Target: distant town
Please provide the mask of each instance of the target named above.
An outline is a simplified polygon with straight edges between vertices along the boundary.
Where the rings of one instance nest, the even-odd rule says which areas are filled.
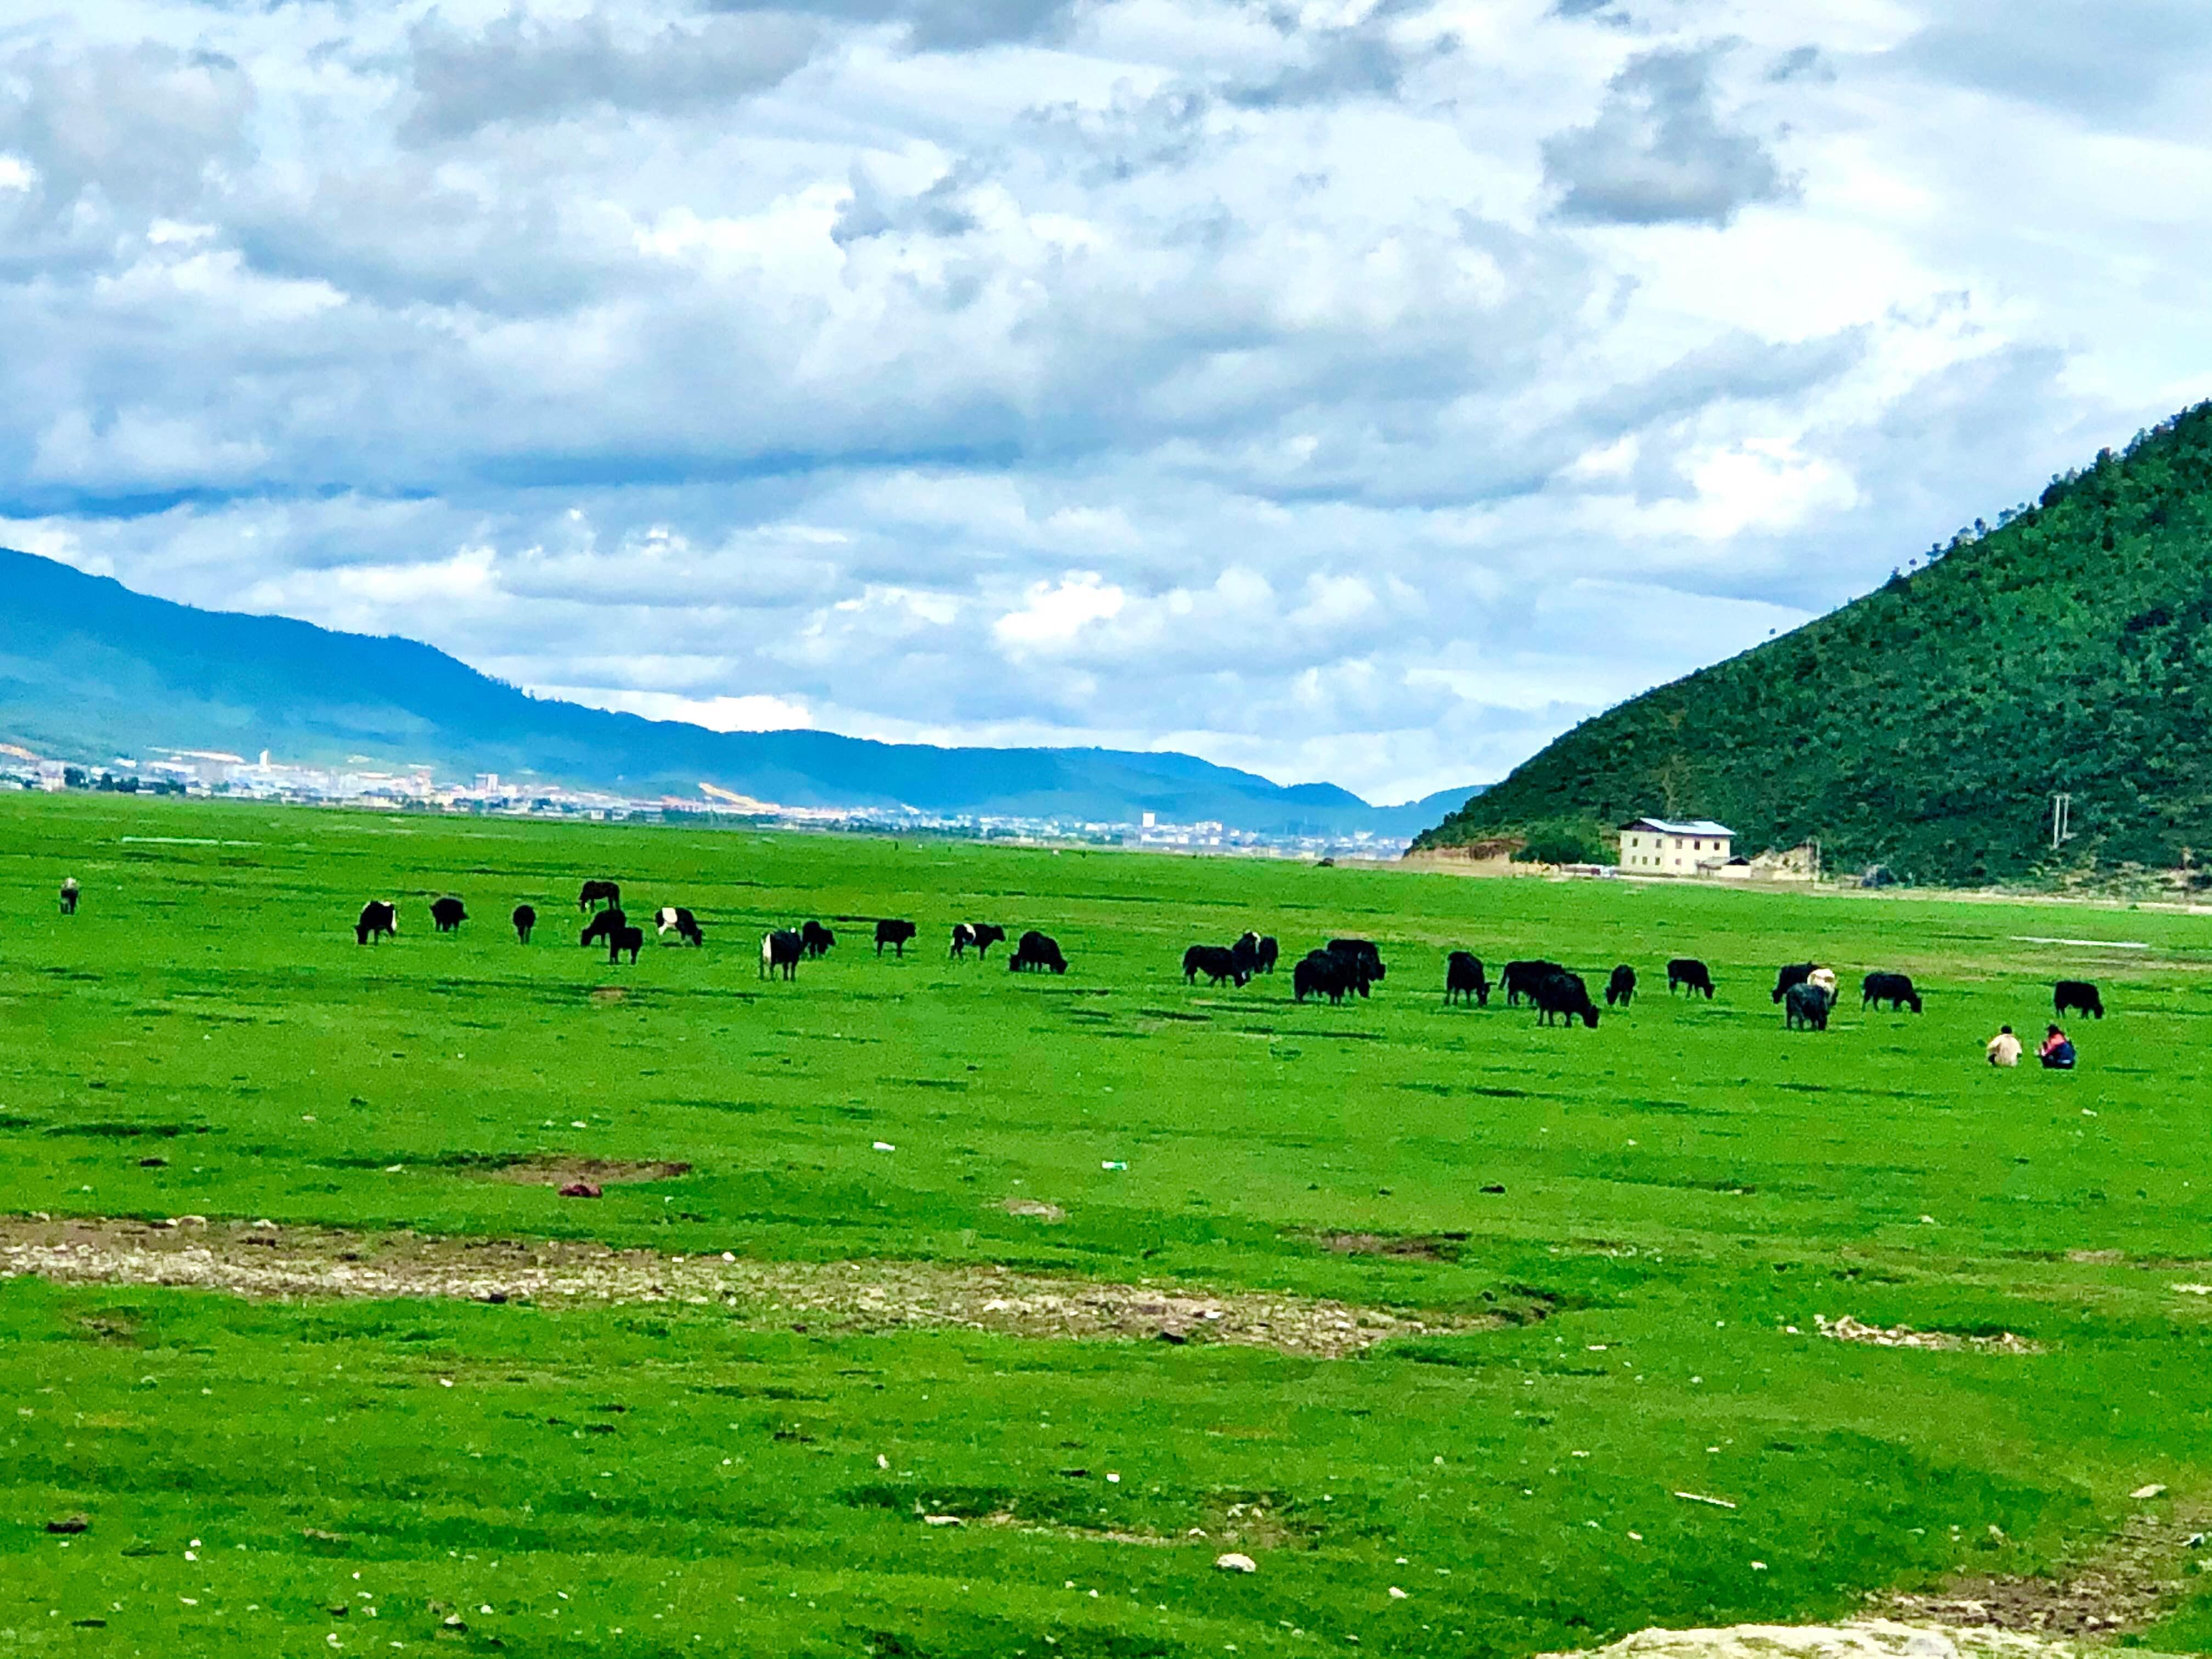
[[[1343,857],[1393,860],[1406,852],[1407,839],[1359,831],[1341,834],[1273,835],[1232,828],[1218,821],[1172,823],[1147,811],[1134,823],[927,812],[900,807],[797,807],[759,800],[702,782],[697,798],[665,795],[644,798],[478,772],[466,782],[439,777],[433,763],[415,763],[396,769],[362,757],[337,766],[287,763],[264,750],[253,758],[217,750],[165,750],[97,763],[49,757],[17,745],[0,743],[0,788],[188,796],[314,806],[601,822],[700,822],[806,830],[919,834],[1017,843],[1097,845],[1302,860]]]

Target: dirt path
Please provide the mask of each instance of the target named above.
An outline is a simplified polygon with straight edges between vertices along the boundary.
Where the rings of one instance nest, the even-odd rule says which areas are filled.
[[[1388,1338],[1492,1328],[1497,1318],[1411,1314],[1284,1294],[1227,1293],[1012,1273],[994,1267],[902,1262],[769,1262],[723,1255],[675,1256],[571,1242],[431,1237],[182,1218],[179,1223],[0,1218],[0,1277],[35,1276],[58,1282],[161,1285],[222,1291],[253,1297],[447,1297],[486,1301],[672,1303],[732,1307],[750,1318],[842,1331],[951,1327],[1041,1339],[1106,1339],[1229,1343],[1328,1359],[1353,1355]]]

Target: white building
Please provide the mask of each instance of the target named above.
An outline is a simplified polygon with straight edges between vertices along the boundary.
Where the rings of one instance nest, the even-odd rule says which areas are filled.
[[[1621,826],[1620,866],[1624,873],[1692,877],[1715,872],[1732,857],[1733,830],[1711,820],[1673,821],[1644,817]]]

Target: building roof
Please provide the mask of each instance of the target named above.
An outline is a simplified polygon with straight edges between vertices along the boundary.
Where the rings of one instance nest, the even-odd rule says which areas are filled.
[[[1653,817],[1643,817],[1621,826],[1623,830],[1644,830],[1665,836],[1733,839],[1735,832],[1728,827],[1712,820],[1672,821]]]

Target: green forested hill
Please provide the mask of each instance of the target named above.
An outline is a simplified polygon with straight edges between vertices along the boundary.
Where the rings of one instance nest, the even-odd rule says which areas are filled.
[[[1819,836],[1832,867],[1882,861],[1909,879],[1960,882],[2023,877],[2050,866],[2050,795],[2070,791],[2075,836],[2056,862],[2171,866],[2212,851],[2212,404],[2203,404],[2051,485],[2039,500],[1931,552],[1926,567],[1792,634],[1632,700],[1577,727],[1416,842],[1416,848],[1457,845],[1508,832],[1588,836],[1642,812],[1715,817],[1738,830],[1740,852]]]

